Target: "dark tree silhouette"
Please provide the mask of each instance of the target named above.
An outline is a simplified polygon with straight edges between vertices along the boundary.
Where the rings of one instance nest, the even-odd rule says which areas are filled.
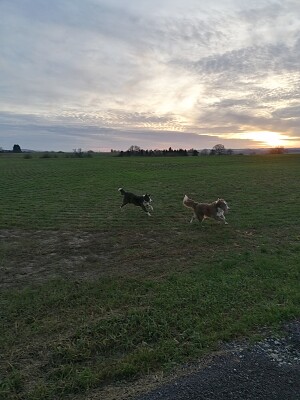
[[[225,154],[225,146],[222,144],[218,144],[214,146],[213,149],[214,150],[216,155],[221,155]]]
[[[279,146],[275,147],[271,149],[270,149],[269,153],[272,154],[284,154],[285,152],[285,148],[282,146]]]
[[[133,152],[131,153],[139,152],[141,150],[139,146],[135,145],[133,145],[126,151]]]
[[[22,153],[21,147],[17,144],[14,144],[12,152],[13,151],[15,153]]]

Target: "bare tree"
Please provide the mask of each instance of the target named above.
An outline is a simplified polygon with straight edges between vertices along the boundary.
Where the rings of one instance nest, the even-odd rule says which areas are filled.
[[[216,155],[224,155],[226,150],[225,151],[225,146],[222,144],[218,144],[214,146],[213,149]]]
[[[139,152],[141,150],[139,146],[135,145],[133,145],[127,150],[130,152]]]

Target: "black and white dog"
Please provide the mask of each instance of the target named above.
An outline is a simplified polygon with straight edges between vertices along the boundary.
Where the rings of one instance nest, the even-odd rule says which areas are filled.
[[[132,204],[140,207],[149,215],[147,216],[151,216],[151,215],[148,209],[153,210],[153,208],[150,203],[152,202],[152,200],[149,193],[141,196],[136,195],[130,192],[126,192],[123,188],[119,188],[120,193],[124,196],[123,199],[122,205],[119,207],[121,208],[125,206],[127,204]]]

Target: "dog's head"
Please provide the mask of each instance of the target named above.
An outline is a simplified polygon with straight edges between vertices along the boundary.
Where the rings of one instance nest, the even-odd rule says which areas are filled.
[[[216,202],[216,207],[221,209],[224,213],[228,212],[229,208],[229,207],[226,201],[223,199],[218,198],[218,200]]]
[[[143,194],[144,202],[150,204],[152,201],[151,197],[149,196],[151,195],[146,193],[144,196]]]

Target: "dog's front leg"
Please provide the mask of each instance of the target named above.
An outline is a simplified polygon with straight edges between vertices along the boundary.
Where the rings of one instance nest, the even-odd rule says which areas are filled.
[[[142,204],[141,206],[143,210],[147,213],[148,216],[151,216],[150,212],[146,209],[146,207]]]
[[[217,217],[217,221],[218,220],[222,222],[224,222],[225,225],[229,223],[227,222],[224,215],[218,215]]]
[[[191,224],[193,221],[196,217],[196,216],[197,215],[193,214],[191,219],[190,222]]]
[[[218,208],[218,211],[216,215],[216,219],[220,221],[224,222],[224,224],[228,224],[225,218],[224,211],[222,209]]]
[[[148,211],[149,208],[152,212],[154,210],[152,206],[149,202],[144,202],[143,204]]]

